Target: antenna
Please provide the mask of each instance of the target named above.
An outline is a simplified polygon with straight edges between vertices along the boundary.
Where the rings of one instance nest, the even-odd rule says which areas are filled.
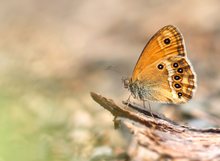
[[[128,76],[122,75],[122,72],[118,70],[113,66],[109,65],[110,66],[107,66],[105,70],[109,70],[114,72],[120,76],[122,81],[124,85],[126,84],[125,81],[126,83],[128,79],[129,80]]]
[[[111,65],[110,65],[106,67],[105,70],[109,70],[114,72],[121,76],[122,74],[122,72],[118,70],[114,67]]]

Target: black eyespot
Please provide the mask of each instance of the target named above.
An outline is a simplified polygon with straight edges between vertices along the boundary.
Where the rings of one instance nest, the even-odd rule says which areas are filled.
[[[182,93],[180,92],[178,92],[178,96],[181,97],[182,95]]]
[[[177,75],[175,76],[174,77],[175,80],[179,80],[180,78],[181,77]]]
[[[169,42],[171,42],[169,38],[165,38],[167,39],[164,39],[164,43],[167,45],[171,43]]]
[[[175,67],[178,67],[178,63],[174,63],[173,66],[173,67],[177,68]]]
[[[181,88],[182,87],[178,84],[175,84],[176,89],[177,88]]]
[[[163,65],[161,64],[160,63],[157,67],[159,68],[157,69],[161,69],[159,70],[163,69]]]
[[[180,67],[177,71],[180,73],[183,73],[183,69],[181,68]]]

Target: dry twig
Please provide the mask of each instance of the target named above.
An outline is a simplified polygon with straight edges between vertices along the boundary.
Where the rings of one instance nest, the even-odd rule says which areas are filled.
[[[211,128],[209,129],[197,129],[182,125],[180,125],[174,122],[169,120],[162,116],[153,113],[153,117],[147,109],[143,109],[133,104],[129,104],[127,107],[116,105],[113,101],[95,93],[91,93],[92,98],[103,107],[107,110],[111,112],[114,117],[115,117],[114,122],[116,126],[123,124],[130,130],[133,135],[133,140],[130,146],[128,153],[132,161],[163,160],[173,160],[177,161],[190,160],[199,160],[203,161],[214,160],[220,160],[220,129]]]

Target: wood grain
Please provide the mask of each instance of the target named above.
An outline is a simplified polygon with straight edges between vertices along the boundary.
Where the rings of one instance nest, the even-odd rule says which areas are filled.
[[[114,123],[116,128],[123,124],[127,127],[132,134],[132,141],[129,148],[128,152],[127,152],[130,157],[130,160],[137,161],[160,160],[173,160],[177,161],[192,160],[207,161],[220,160],[220,129],[215,128],[205,129],[198,129],[176,123],[164,117],[164,116],[149,112],[148,110],[138,106],[133,103],[127,105],[119,105],[115,104],[113,100],[104,97],[95,93],[91,93],[92,98],[99,104],[107,110],[114,116]]]

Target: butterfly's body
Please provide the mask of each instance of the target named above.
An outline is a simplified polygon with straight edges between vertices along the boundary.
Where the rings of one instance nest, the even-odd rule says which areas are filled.
[[[138,98],[141,100],[146,100],[178,104],[179,103],[184,103],[191,99],[195,88],[195,75],[189,61],[186,56],[184,41],[182,36],[178,30],[173,26],[169,25],[164,27],[160,30],[153,36],[145,47],[142,53],[139,58],[135,67],[131,78],[127,81],[125,81],[125,87],[128,87],[134,97],[134,98]]]

